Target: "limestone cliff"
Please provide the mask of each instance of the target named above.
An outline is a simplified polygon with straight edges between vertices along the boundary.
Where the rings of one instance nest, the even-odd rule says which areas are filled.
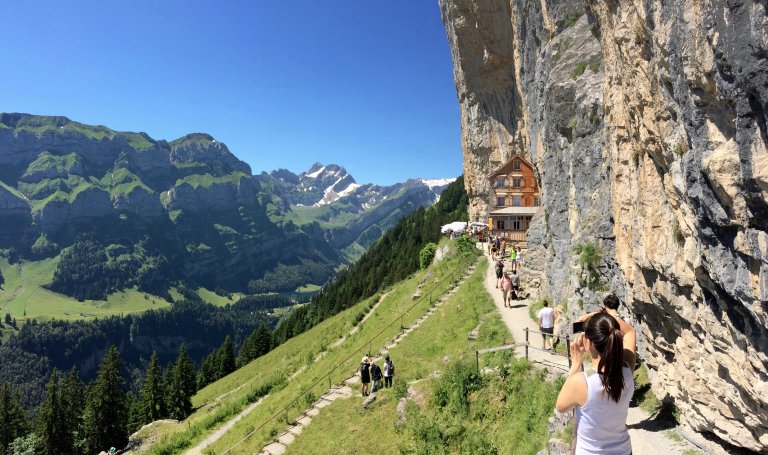
[[[572,247],[588,243],[598,246],[603,256],[597,269],[602,287],[623,296],[641,328],[645,358],[654,370],[654,389],[674,399],[686,424],[752,450],[768,451],[768,218],[768,163],[766,117],[768,98],[768,25],[765,1],[716,2],[692,0],[653,1],[439,0],[453,56],[455,79],[462,117],[465,174],[473,218],[485,215],[490,188],[485,176],[516,152],[528,156],[535,165],[546,214],[535,220],[529,234],[531,267],[541,275],[542,291],[559,300],[594,302],[597,295],[582,286]]]

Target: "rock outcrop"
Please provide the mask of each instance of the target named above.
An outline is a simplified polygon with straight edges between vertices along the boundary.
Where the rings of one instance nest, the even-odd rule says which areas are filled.
[[[640,324],[645,359],[653,370],[654,390],[675,400],[685,422],[696,430],[712,432],[734,444],[758,451],[768,451],[768,164],[766,116],[768,109],[768,23],[765,1],[709,2],[674,0],[668,2],[610,1],[439,0],[454,60],[454,73],[462,116],[465,176],[473,218],[486,214],[490,188],[486,176],[516,152],[528,156],[535,165],[545,211],[530,227],[528,264],[539,273],[543,292],[560,301],[595,303],[600,291],[610,289],[623,297]],[[601,285],[585,289],[572,248],[586,244],[596,245],[601,257],[596,271]]]

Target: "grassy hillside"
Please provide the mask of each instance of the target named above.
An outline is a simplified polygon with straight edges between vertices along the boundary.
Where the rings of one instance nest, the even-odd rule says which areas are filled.
[[[110,294],[106,301],[94,300],[86,300],[79,302],[75,299],[49,290],[43,287],[51,282],[59,261],[58,257],[36,261],[23,261],[10,265],[5,258],[0,257],[0,269],[5,279],[5,283],[0,290],[0,317],[8,313],[20,322],[26,319],[35,319],[39,321],[51,319],[64,320],[74,320],[100,318],[109,316],[142,312],[151,309],[157,309],[170,306],[170,302],[160,297],[141,292],[134,288]],[[216,294],[204,288],[199,288],[196,293],[206,302],[219,306],[234,303],[242,294],[234,294],[231,299]],[[177,300],[181,300],[182,296],[172,288],[170,294]]]
[[[382,453],[409,453],[534,454],[543,448],[547,437],[547,419],[551,414],[559,384],[550,383],[526,361],[512,359],[508,352],[483,357],[480,367],[499,367],[498,372],[477,375],[474,354],[476,349],[508,343],[512,340],[483,284],[487,264],[484,260],[468,281],[437,313],[390,351],[397,370],[395,387],[377,393],[377,400],[369,410],[361,411],[362,397],[356,396],[336,402],[322,410],[288,448],[286,454],[345,454],[362,453],[374,449]],[[398,403],[409,387],[412,399],[407,402],[405,417],[402,421],[397,411]],[[467,334],[479,326],[479,338],[475,341],[467,340]]]
[[[288,406],[287,418],[293,421],[328,388],[327,372],[335,385],[354,373],[362,355],[370,349],[376,352],[401,331],[398,314],[416,302],[416,307],[403,317],[403,325],[410,325],[431,307],[429,297],[418,303],[411,297],[423,279],[422,295],[435,286],[434,300],[440,297],[473,262],[479,265],[469,280],[417,329],[390,351],[397,366],[396,387],[380,392],[371,411],[360,412],[361,397],[358,392],[352,398],[339,400],[321,412],[289,448],[289,453],[360,453],[371,449],[373,443],[381,453],[407,452],[432,453],[483,453],[463,450],[460,442],[462,434],[480,442],[472,447],[496,447],[503,453],[532,454],[544,446],[547,419],[553,406],[557,385],[548,382],[525,362],[512,360],[509,354],[489,355],[482,359],[481,367],[512,364],[477,380],[471,397],[463,396],[470,409],[462,421],[454,421],[452,405],[441,405],[433,398],[435,389],[451,397],[456,377],[467,377],[466,371],[474,372],[474,350],[511,341],[483,284],[486,263],[471,256],[455,256],[436,264],[328,319],[239,370],[199,391],[192,403],[199,409],[179,426],[166,425],[144,431],[159,441],[144,453],[161,454],[182,453],[208,436],[266,393],[266,397],[208,449],[207,453],[222,453],[249,434],[249,438],[231,453],[254,453],[286,429],[284,407]],[[408,424],[398,425],[396,407],[408,381],[422,398],[408,405]],[[436,378],[434,372],[455,371],[448,380]],[[479,325],[479,340],[469,341],[466,336]],[[354,334],[350,332],[370,311],[370,316]],[[392,450],[380,448],[383,440]]]
[[[241,420],[212,447],[213,452],[219,453],[238,441],[246,434],[259,428],[249,440],[246,448],[256,450],[284,427],[283,418],[270,420],[274,415],[304,391],[311,399],[302,398],[289,409],[288,417],[294,420],[307,405],[328,388],[328,380],[323,377],[332,370],[332,381],[337,384],[355,371],[361,356],[371,349],[378,350],[400,332],[399,316],[403,310],[415,304],[414,308],[403,316],[402,325],[410,325],[431,306],[429,296],[417,302],[411,298],[420,282],[430,274],[431,278],[423,286],[422,295],[433,289],[433,300],[444,294],[476,258],[458,255],[419,272],[381,294],[377,294],[322,322],[310,330],[289,340],[266,355],[199,391],[193,400],[193,405],[200,408],[184,422],[170,432],[166,431],[149,453],[177,453],[183,448],[193,445],[258,398],[258,391],[269,385],[273,387],[271,392],[255,410]],[[353,334],[349,332],[380,299],[379,304],[372,316]],[[396,318],[398,323],[390,325]]]

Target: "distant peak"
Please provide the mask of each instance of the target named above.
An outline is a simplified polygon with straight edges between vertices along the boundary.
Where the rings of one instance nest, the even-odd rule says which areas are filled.
[[[185,144],[193,143],[206,144],[216,141],[212,136],[206,133],[192,133],[184,136],[175,140],[170,142],[170,145],[173,147]]]
[[[325,167],[322,163],[318,162],[315,162],[310,168],[307,172],[307,174],[309,174],[317,171],[320,170]]]

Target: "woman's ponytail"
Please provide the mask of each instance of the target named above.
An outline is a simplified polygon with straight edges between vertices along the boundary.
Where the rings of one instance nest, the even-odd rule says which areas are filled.
[[[610,315],[606,313],[599,313],[592,316],[588,321],[585,328],[585,335],[593,344],[600,355],[600,359],[597,369],[604,387],[604,391],[613,401],[618,402],[625,386],[623,372],[623,339],[618,322]]]

